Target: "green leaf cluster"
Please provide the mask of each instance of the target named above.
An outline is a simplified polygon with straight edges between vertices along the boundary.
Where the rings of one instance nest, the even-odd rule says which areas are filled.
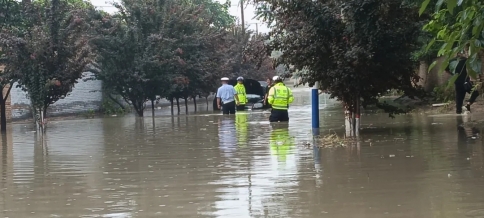
[[[482,54],[482,50],[484,42],[484,2],[477,0],[469,0],[465,1],[459,0],[442,0],[435,3],[435,10],[430,21],[425,25],[424,30],[433,33],[433,38],[426,47],[429,48],[435,43],[442,43],[437,55],[445,57],[443,64],[440,68],[441,73],[449,64],[450,60],[459,55],[462,54],[468,57],[467,66],[467,71],[472,78],[476,78],[477,74],[481,72]],[[423,0],[420,10],[420,14],[424,13],[432,2],[429,0]],[[431,65],[431,68],[435,66],[436,62]]]

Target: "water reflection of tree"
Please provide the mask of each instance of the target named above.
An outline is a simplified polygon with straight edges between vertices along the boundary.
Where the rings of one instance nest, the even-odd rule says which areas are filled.
[[[9,214],[7,212],[9,208],[9,193],[7,193],[8,188],[12,185],[12,177],[11,179],[13,160],[13,149],[12,134],[12,130],[11,126],[7,126],[7,131],[1,134],[0,135],[2,143],[1,148],[1,164],[0,166],[1,178],[0,186],[2,203],[1,201],[0,206],[0,211],[2,211],[3,217],[9,217]]]

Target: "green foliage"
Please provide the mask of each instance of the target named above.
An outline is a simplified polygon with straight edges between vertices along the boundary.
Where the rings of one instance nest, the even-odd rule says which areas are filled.
[[[68,7],[78,9],[94,9],[94,7],[90,1],[78,0],[63,0],[63,3],[67,5]],[[39,7],[45,8],[49,8],[52,2],[52,0],[36,0],[32,1],[33,4]]]
[[[271,23],[272,27],[270,49],[279,51],[283,54],[278,58],[278,64],[288,65],[291,72],[307,71],[300,75],[303,82],[313,85],[316,81],[320,83],[320,89],[329,91],[331,96],[344,102],[353,111],[357,101],[361,99],[364,106],[378,103],[377,99],[391,89],[401,90],[407,95],[413,97],[421,94],[414,84],[419,79],[415,72],[416,63],[412,59],[412,54],[418,47],[417,39],[420,34],[417,12],[414,7],[402,5],[402,0],[356,0],[334,1],[310,1],[298,0],[294,1],[258,0],[259,17]],[[400,109],[384,105],[380,106],[391,112],[401,113]]]
[[[13,0],[0,0],[0,28],[7,27],[15,26],[20,24],[22,21],[21,12],[20,14],[21,9],[21,5],[20,2]]]
[[[102,112],[106,115],[121,115],[126,113],[130,111],[125,108],[120,107],[117,103],[110,99],[104,99],[102,103]]]
[[[465,1],[451,0],[442,0],[435,3],[436,10],[432,17],[432,20],[423,28],[427,31],[433,33],[434,39],[430,42],[428,48],[438,41],[442,43],[437,55],[446,57],[440,70],[441,73],[448,65],[450,60],[460,53],[464,51],[469,58],[467,64],[468,73],[472,78],[476,78],[476,74],[481,72],[481,62],[480,57],[484,43],[483,39],[484,23],[484,3],[479,0],[469,0]],[[421,14],[425,12],[430,2],[429,0],[424,0],[420,9]],[[444,2],[447,7],[442,9]],[[431,68],[435,66],[436,62],[431,65]]]
[[[103,80],[105,85],[112,88],[128,102],[132,104],[139,116],[143,116],[146,100],[155,100],[159,96],[167,96],[174,90],[182,90],[188,87],[190,80],[197,80],[198,74],[191,72],[204,70],[202,60],[195,58],[204,48],[211,47],[206,44],[211,35],[207,23],[208,19],[201,17],[204,11],[199,7],[193,7],[176,1],[156,1],[147,0],[143,1],[124,1],[120,4],[115,5],[120,11],[119,16],[112,18],[106,17],[97,23],[99,35],[94,41],[98,49],[100,55],[98,59],[99,70],[96,74],[97,78]]]
[[[440,86],[435,87],[433,91],[434,99],[434,100],[438,102],[442,102],[446,103],[454,100],[455,98],[455,90],[453,85],[454,84],[449,81],[448,82]]]

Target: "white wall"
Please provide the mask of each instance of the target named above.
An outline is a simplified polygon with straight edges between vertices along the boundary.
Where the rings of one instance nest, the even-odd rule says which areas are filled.
[[[100,109],[102,105],[102,81],[87,81],[85,82],[80,78],[72,91],[67,97],[58,101],[49,107],[48,112],[48,116],[55,116],[76,114],[86,112],[92,110],[96,111]],[[11,91],[12,120],[15,120],[32,118],[30,107],[30,101],[27,97],[26,93],[19,88],[13,87]],[[83,74],[83,78],[90,78],[93,73],[87,72]]]

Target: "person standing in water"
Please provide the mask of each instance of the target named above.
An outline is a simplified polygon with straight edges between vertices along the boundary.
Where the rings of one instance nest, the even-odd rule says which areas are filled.
[[[244,79],[243,77],[238,77],[237,79],[237,83],[234,88],[235,88],[238,98],[238,103],[237,108],[236,106],[237,111],[243,111],[245,110],[245,106],[247,103],[247,96],[245,87],[243,83]]]
[[[222,109],[223,114],[235,114],[236,105],[238,105],[239,100],[237,94],[237,93],[233,86],[228,84],[229,79],[227,77],[223,77],[222,79],[221,77],[222,86],[218,88],[216,96],[217,98],[217,103],[218,109]]]
[[[287,87],[283,84],[282,79],[278,76],[273,76],[274,86],[269,90],[268,97],[268,102],[272,107],[271,114],[269,120],[271,122],[284,122],[289,121],[288,110],[289,105],[294,101],[294,97],[292,91]]]
[[[475,88],[468,74],[466,66],[467,58],[467,51],[457,57],[457,61],[458,61],[453,73],[451,73],[449,66],[444,70],[448,73],[452,75],[458,75],[454,82],[455,90],[456,113],[461,115],[466,93],[472,94],[471,95],[465,107],[467,111],[471,112],[471,106],[476,100],[479,95],[479,93]]]

